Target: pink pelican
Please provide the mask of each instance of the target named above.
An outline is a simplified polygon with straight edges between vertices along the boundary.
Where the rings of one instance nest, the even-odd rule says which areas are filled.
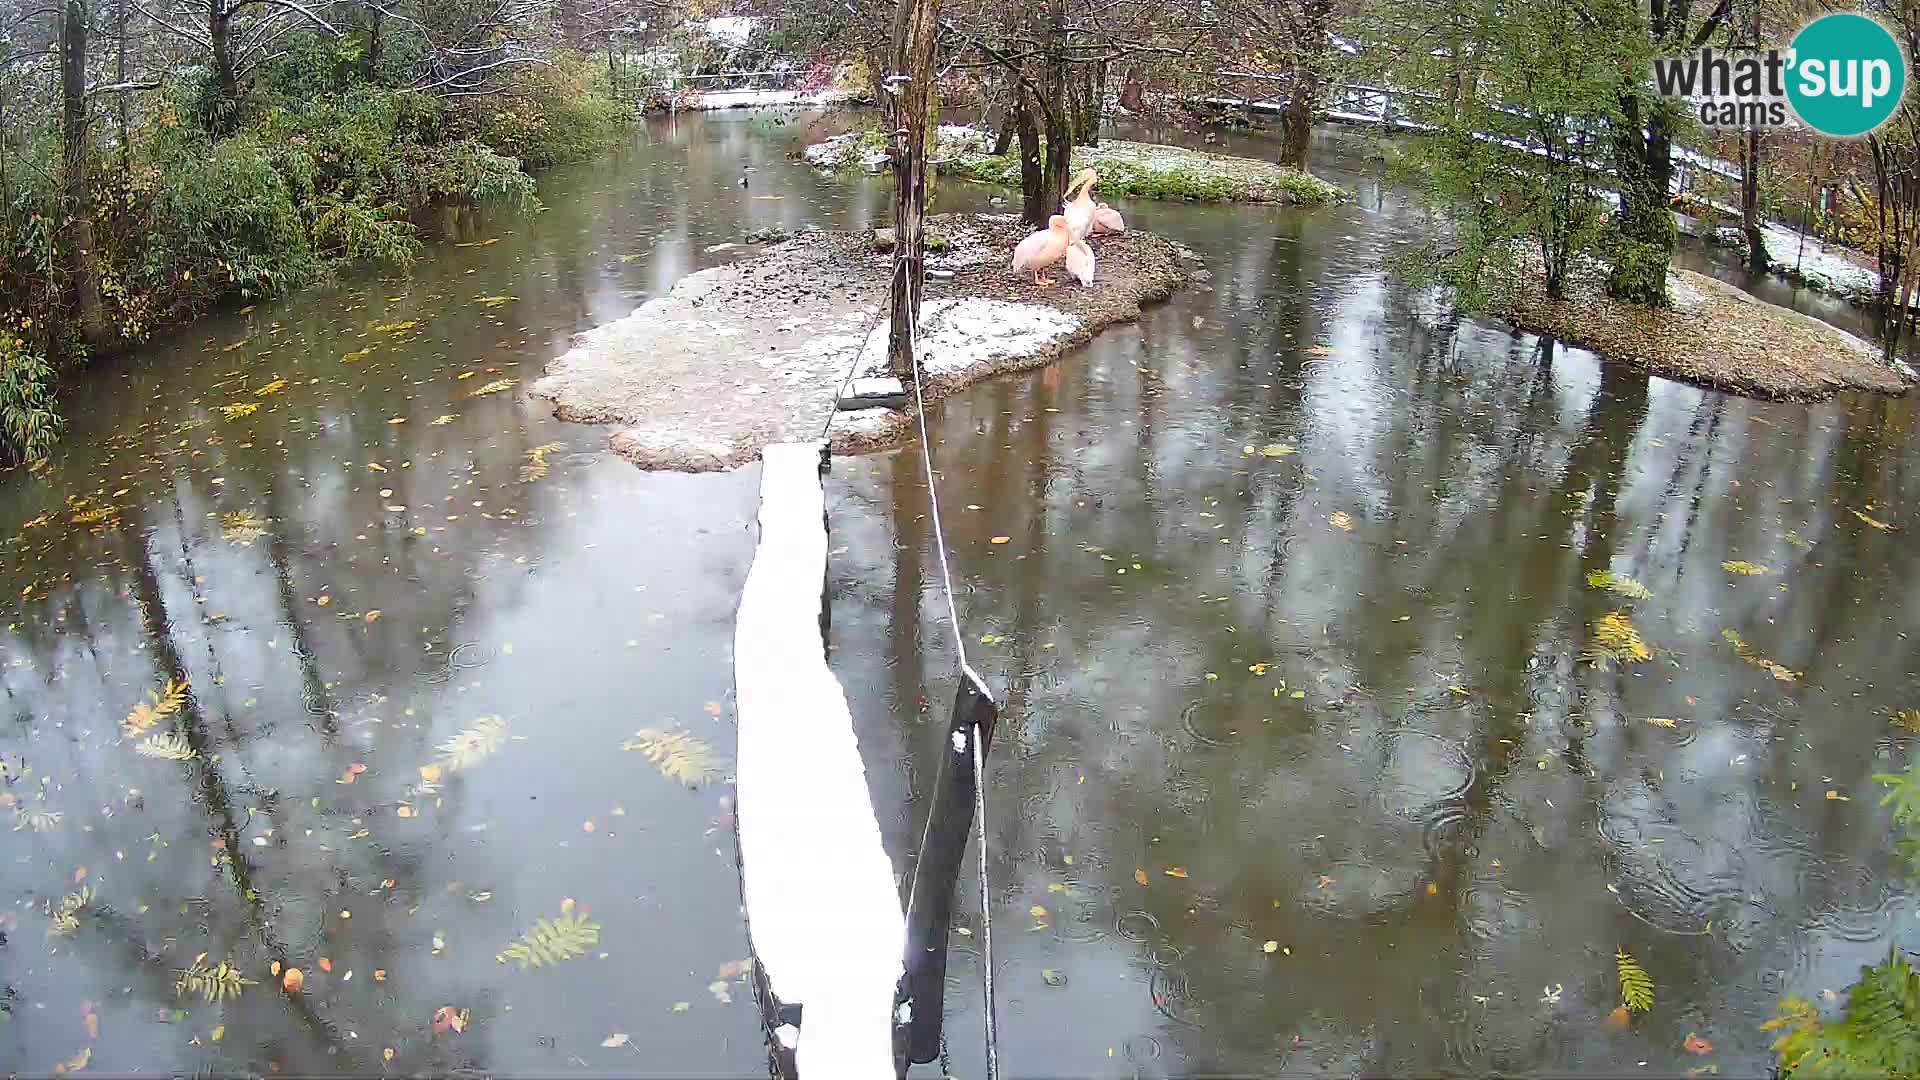
[[[1091,217],[1090,234],[1095,235],[1110,233],[1124,233],[1126,228],[1124,220],[1119,212],[1105,202],[1096,202]]]
[[[1091,195],[1091,189],[1098,179],[1097,173],[1091,169],[1084,169],[1076,178],[1068,190],[1062,213],[1067,217],[1070,233],[1075,241],[1083,239],[1090,228],[1095,208]]]
[[[1037,231],[1024,239],[1017,245],[1012,257],[1011,266],[1014,271],[1031,271],[1036,286],[1051,286],[1055,282],[1042,276],[1042,270],[1059,262],[1065,257],[1073,241],[1066,216],[1053,215],[1046,230]]]
[[[1065,263],[1068,273],[1077,280],[1083,287],[1091,285],[1094,276],[1096,261],[1094,252],[1084,240],[1076,240],[1068,248],[1065,254]]]

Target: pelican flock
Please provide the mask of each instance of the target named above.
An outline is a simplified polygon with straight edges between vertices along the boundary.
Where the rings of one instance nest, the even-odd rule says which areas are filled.
[[[1048,228],[1029,235],[1017,245],[1012,257],[1011,268],[1016,272],[1031,272],[1036,285],[1047,287],[1055,283],[1041,272],[1064,260],[1067,272],[1083,286],[1091,286],[1096,268],[1095,251],[1086,241],[1089,236],[1125,232],[1125,223],[1120,214],[1106,203],[1093,201],[1091,192],[1099,176],[1093,169],[1084,169],[1069,188],[1060,213],[1050,217]]]

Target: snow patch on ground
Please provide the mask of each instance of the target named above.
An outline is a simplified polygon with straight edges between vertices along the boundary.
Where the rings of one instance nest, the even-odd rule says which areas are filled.
[[[919,338],[923,374],[929,378],[965,374],[996,360],[1037,355],[1082,328],[1084,322],[1078,317],[1047,306],[981,298],[927,300],[922,307]],[[855,347],[860,347],[856,376],[888,375],[888,326],[875,325],[862,341],[858,334],[831,334],[812,339],[804,350],[818,361],[840,366],[842,371],[853,368]]]
[[[1795,268],[1811,287],[1848,296],[1869,297],[1877,292],[1879,279],[1878,270],[1862,265],[1812,236],[1802,238],[1801,234],[1777,225],[1766,225],[1762,230],[1770,259],[1784,270]]]

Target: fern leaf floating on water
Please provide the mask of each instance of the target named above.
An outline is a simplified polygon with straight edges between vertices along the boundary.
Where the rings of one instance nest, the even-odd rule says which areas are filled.
[[[439,765],[446,771],[461,771],[477,765],[497,751],[507,738],[508,732],[507,722],[497,716],[484,716],[475,721],[473,725],[441,743]]]
[[[526,454],[528,463],[521,469],[521,479],[524,484],[539,480],[547,474],[549,467],[546,459],[548,455],[564,449],[564,444],[555,442],[546,444],[534,448]]]
[[[1623,949],[1616,952],[1617,969],[1622,1005],[1631,1011],[1645,1013],[1651,1010],[1654,1000],[1654,985],[1650,977],[1632,956]]]
[[[148,736],[135,745],[134,750],[143,756],[170,761],[186,761],[197,757],[197,753],[183,736],[177,733],[163,733]]]
[[[148,691],[147,700],[135,705],[130,711],[123,725],[123,730],[128,737],[137,737],[144,734],[163,718],[174,714],[184,707],[188,688],[186,683],[170,678],[159,691]]]
[[[1594,667],[1605,669],[1616,663],[1642,662],[1651,658],[1651,652],[1624,611],[1615,611],[1604,616],[1594,624],[1594,642],[1581,658]]]
[[[718,772],[715,762],[715,752],[707,743],[685,732],[644,729],[622,745],[624,750],[640,752],[665,776],[691,787],[711,778]]]
[[[239,997],[246,986],[253,985],[253,980],[245,979],[234,965],[224,961],[213,967],[205,965],[206,953],[195,958],[190,968],[181,970],[175,984],[176,997],[197,994],[210,1004]]]
[[[552,920],[542,918],[524,935],[496,956],[497,963],[517,962],[523,970],[585,955],[589,946],[599,943],[600,926],[575,912],[567,912]]]
[[[1629,599],[1642,600],[1652,598],[1653,592],[1635,579],[1618,575],[1606,570],[1597,570],[1587,573],[1587,582],[1591,588],[1609,591]]]
[[[494,394],[512,388],[517,380],[509,379],[496,379],[471,392],[467,397],[479,397]]]
[[[253,542],[266,534],[266,522],[249,511],[224,512],[221,517],[223,536],[229,542],[239,546],[250,546]]]
[[[50,916],[49,933],[58,936],[69,936],[79,930],[79,915],[92,904],[96,894],[91,886],[82,888],[78,893],[70,893],[65,896],[59,908],[53,911]]]

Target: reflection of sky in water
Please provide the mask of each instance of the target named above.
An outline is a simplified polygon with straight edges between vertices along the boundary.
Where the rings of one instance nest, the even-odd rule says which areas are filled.
[[[937,409],[934,435],[971,657],[1009,702],[991,765],[1002,1059],[1011,1076],[1350,1071],[1757,1070],[1776,996],[1842,988],[1911,916],[1868,776],[1906,759],[1885,712],[1920,703],[1904,645],[1917,623],[1906,534],[1869,530],[1850,509],[1902,524],[1916,493],[1907,401],[1770,406],[1643,379],[1500,327],[1448,319],[1380,271],[1420,226],[1415,214],[1327,159],[1362,198],[1329,211],[1126,204],[1127,219],[1203,251],[1211,278],[1048,371],[976,387]],[[683,117],[604,162],[547,177],[545,214],[502,230],[469,211],[445,215],[450,239],[409,277],[359,281],[197,324],[130,362],[86,372],[67,394],[74,427],[49,477],[7,477],[6,584],[22,599],[1,643],[13,723],[0,736],[17,798],[64,813],[56,830],[0,832],[12,884],[4,984],[0,1062],[38,1073],[87,1046],[81,1002],[98,1003],[93,1067],[374,1072],[391,1045],[397,1070],[752,1074],[762,1059],[752,1002],[736,981],[723,1005],[708,984],[743,953],[725,786],[681,789],[620,745],[642,727],[689,731],[727,753],[731,613],[750,548],[754,476],[645,476],[601,455],[602,431],[555,423],[511,393],[469,396],[495,378],[526,380],[580,328],[623,315],[759,225],[864,226],[887,212],[877,184],[820,179],[782,159],[790,139],[836,120]],[[833,662],[848,686],[886,839],[905,872],[953,679],[916,455],[838,459],[831,480]],[[118,736],[124,711],[175,668],[190,675],[197,762],[149,761]],[[570,896],[604,928],[587,957],[524,973],[493,956]],[[967,880],[951,970],[949,1040],[959,1074],[979,1073],[978,909]],[[239,960],[260,984],[224,1008],[176,1000],[173,978],[199,951]],[[1625,609],[1658,655],[1613,673],[1578,664],[1596,618]],[[1608,1032],[1615,947],[1631,949],[1655,979],[1659,1006],[1630,1032]],[[512,733],[484,762],[422,790],[443,742],[494,714]],[[75,938],[47,938],[45,911],[84,868],[103,900]],[[112,503],[123,522],[98,538],[68,524],[68,494]],[[1596,568],[1640,580],[1653,597],[1631,602],[1586,587]],[[1802,679],[1778,683],[1721,639],[1727,628]],[[226,540],[219,515],[242,510],[270,522],[251,546]],[[273,958],[307,970],[299,999],[266,986]],[[992,191],[942,183],[940,206],[979,209]],[[469,1033],[433,1036],[440,1006],[472,1009]],[[531,451],[557,441],[546,476],[527,478]],[[1734,579],[1719,564],[1738,557],[1775,573]],[[1679,1050],[1691,1030],[1717,1044],[1706,1060]],[[232,422],[211,410],[242,399],[262,409]]]

